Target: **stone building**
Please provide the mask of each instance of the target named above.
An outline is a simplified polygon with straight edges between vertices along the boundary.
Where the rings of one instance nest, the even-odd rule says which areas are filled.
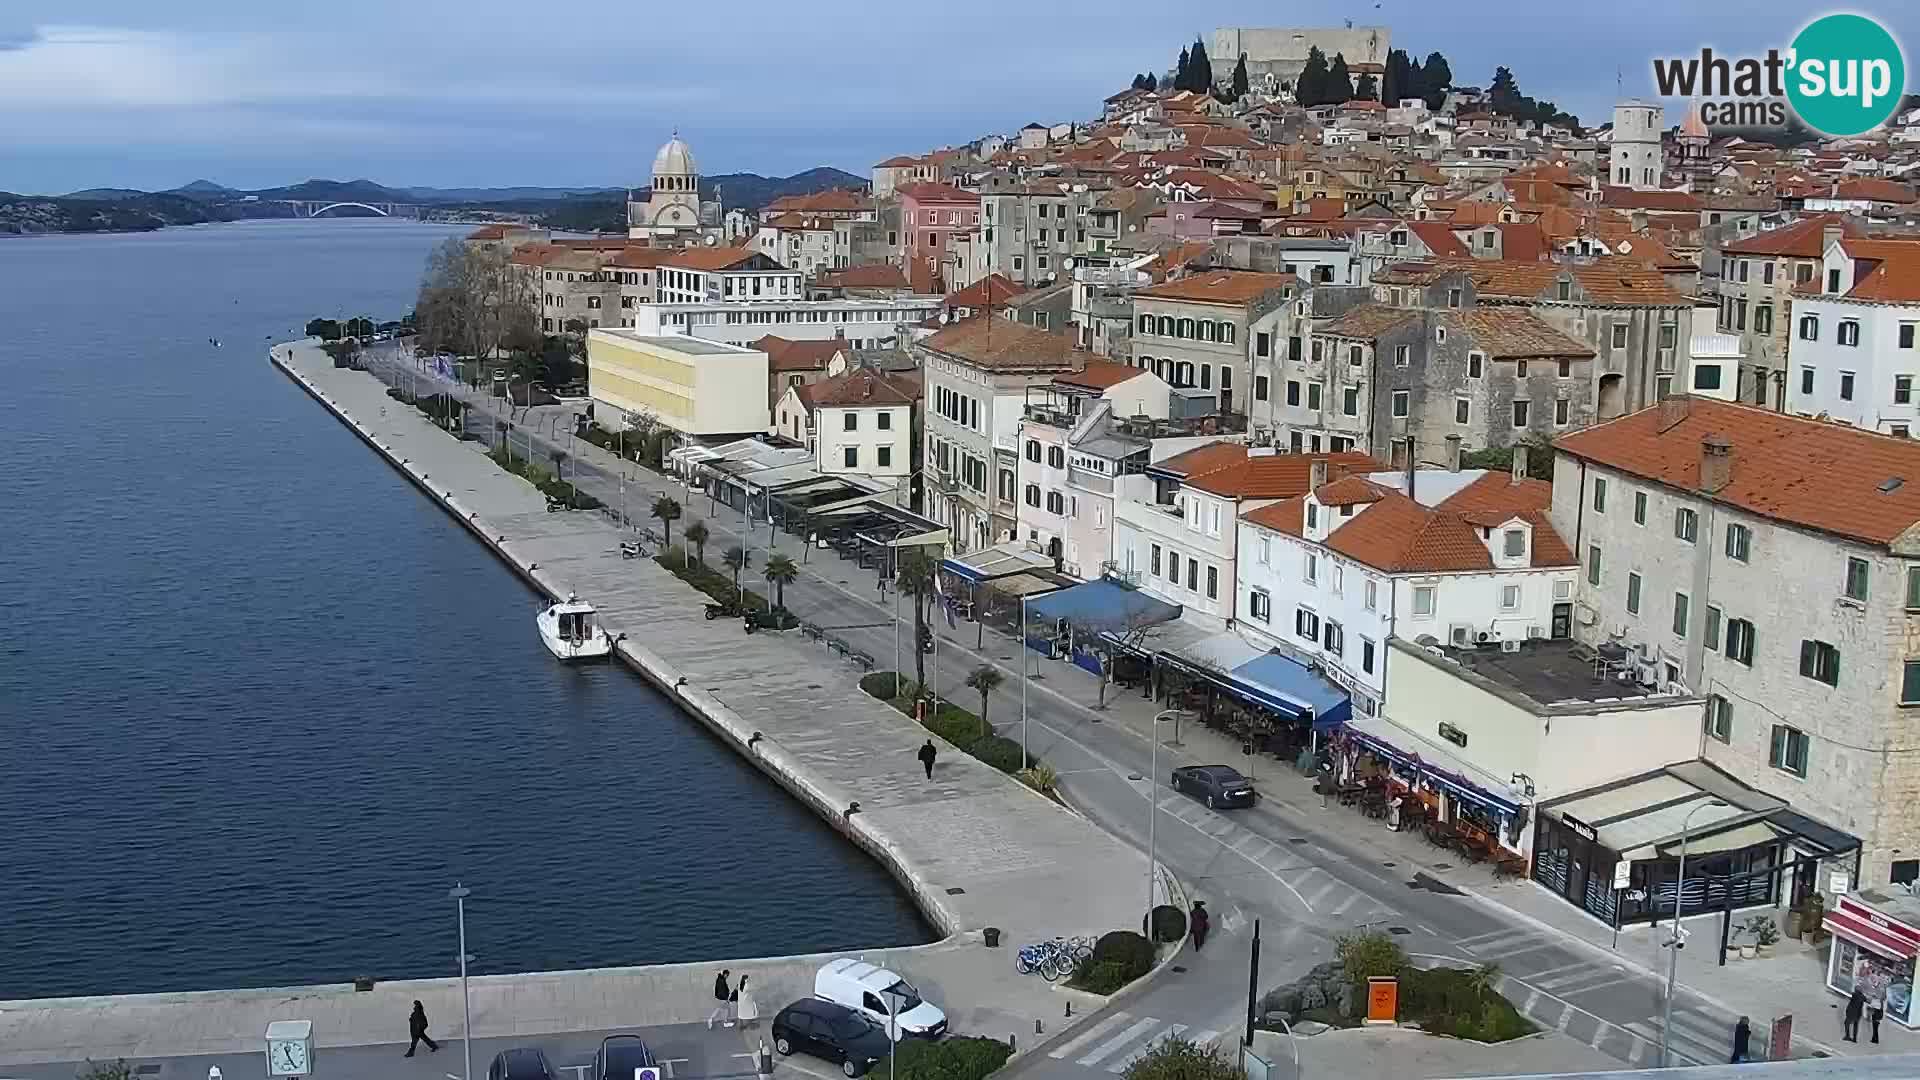
[[[637,239],[652,238],[669,239],[697,234],[702,226],[702,209],[699,196],[699,174],[689,147],[676,134],[656,153],[648,198],[644,203],[629,199],[627,204],[628,236]]]
[[[1246,54],[1249,77],[1272,76],[1279,84],[1290,88],[1305,68],[1311,49],[1317,47],[1330,62],[1336,55],[1344,56],[1350,69],[1357,65],[1384,65],[1391,46],[1390,30],[1383,25],[1341,28],[1217,28],[1207,46],[1218,79],[1227,78],[1241,54]]]
[[[1172,386],[1213,392],[1219,414],[1246,414],[1252,387],[1251,363],[1257,338],[1264,333],[1271,343],[1275,326],[1301,284],[1293,275],[1207,269],[1132,293],[1134,318],[1133,365],[1155,371]]]
[[[1784,410],[1788,396],[1788,362],[1794,289],[1813,281],[1819,274],[1823,251],[1830,239],[1860,236],[1860,229],[1841,215],[1814,214],[1782,227],[1721,244],[1717,276],[1710,278],[1718,300],[1716,323],[1717,332],[1738,336],[1746,361],[1740,370],[1736,399]]]

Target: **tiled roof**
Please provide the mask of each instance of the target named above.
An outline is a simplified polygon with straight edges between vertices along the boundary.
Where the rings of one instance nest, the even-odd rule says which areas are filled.
[[[689,248],[672,254],[664,263],[673,267],[702,271],[721,271],[730,269],[751,260],[761,254],[752,248]]]
[[[1297,284],[1299,279],[1295,275],[1209,269],[1134,292],[1135,297],[1235,306],[1247,304],[1270,291]]]
[[[1258,212],[1247,210],[1239,206],[1216,200],[1211,200],[1190,209],[1189,216],[1200,219],[1213,219],[1247,221],[1258,221],[1262,218]]]
[[[871,369],[857,368],[838,376],[810,385],[810,402],[816,407],[852,407],[911,406],[918,400],[918,388],[911,381],[899,380]]]
[[[484,241],[504,239],[509,226],[502,224],[491,224],[481,226],[467,235],[466,240],[471,241]]]
[[[1495,564],[1483,532],[1519,517],[1531,526],[1533,541],[1530,564],[1535,568],[1573,566],[1578,560],[1545,516],[1551,497],[1551,485],[1531,479],[1515,483],[1505,474],[1488,472],[1436,507],[1424,506],[1398,490],[1353,475],[1324,485],[1313,495],[1324,506],[1368,505],[1363,511],[1340,522],[1323,542],[1328,549],[1383,571],[1401,573],[1474,572],[1494,569]],[[1243,515],[1252,523],[1301,536],[1299,499]]]
[[[978,315],[948,326],[925,340],[923,347],[949,355],[989,371],[1078,371],[1090,357],[1075,347],[1070,336],[1050,333],[1003,318]]]
[[[608,267],[624,269],[651,269],[659,267],[677,253],[672,249],[662,249],[633,246],[629,246],[611,256],[607,262]]]
[[[1387,489],[1360,476],[1347,476],[1324,485],[1315,493],[1318,503],[1328,506],[1343,506],[1377,502],[1386,497]]]
[[[876,164],[873,168],[904,168],[926,164],[926,159],[907,155],[896,155]]]
[[[1850,240],[1844,243],[1844,251],[1858,263],[1869,267],[1857,278],[1846,294],[1847,298],[1888,303],[1920,303],[1920,239],[1886,239],[1882,240]]]
[[[1407,228],[1422,241],[1435,256],[1470,257],[1470,251],[1462,244],[1450,223],[1437,221],[1417,221],[1407,223]]]
[[[1560,438],[1554,445],[1563,453],[1688,492],[1698,492],[1703,440],[1713,435],[1731,444],[1731,466],[1728,484],[1714,497],[1719,501],[1771,519],[1885,546],[1920,520],[1920,441],[1875,433],[1840,424],[1802,418],[1752,406],[1682,395],[1648,408]]]
[[[773,372],[805,372],[825,370],[830,358],[849,345],[843,338],[795,341],[769,335],[755,341],[751,347],[765,352],[769,359],[769,370]]]
[[[908,198],[920,203],[932,203],[978,205],[980,197],[977,193],[961,189],[949,184],[925,182],[903,184],[895,189],[895,195],[904,198]]]
[[[1624,209],[1667,210],[1697,212],[1703,208],[1699,196],[1688,192],[1672,191],[1643,191],[1625,187],[1607,186],[1602,189],[1602,199],[1605,206]]]
[[[1507,513],[1550,510],[1552,498],[1552,484],[1548,481],[1528,478],[1515,482],[1509,473],[1489,471],[1441,503],[1442,508],[1464,513],[1488,511]]]
[[[808,194],[782,196],[768,205],[768,211],[774,213],[793,212],[830,213],[834,212],[845,213],[871,209],[871,204],[863,191],[836,188]]]
[[[1318,329],[1317,333],[1322,336],[1371,341],[1381,335],[1420,318],[1419,313],[1409,309],[1368,302],[1349,309],[1338,318]]]
[[[838,270],[821,273],[816,280],[817,285],[827,287],[858,288],[882,288],[905,289],[909,287],[908,281],[899,267],[889,261],[856,265]]]
[[[1823,255],[1823,234],[1826,227],[1838,225],[1846,237],[1858,237],[1861,231],[1847,216],[1835,213],[1811,215],[1789,225],[1766,231],[1723,245],[1720,251],[1728,255],[1784,256],[1817,259]]]
[[[1054,381],[1057,385],[1086,389],[1105,390],[1136,377],[1146,374],[1145,370],[1109,360],[1088,359],[1084,368],[1077,372],[1056,377]]]
[[[780,230],[818,231],[832,231],[836,225],[832,219],[809,215],[798,211],[790,211],[777,214],[764,221],[762,227]]]
[[[1516,308],[1489,307],[1447,312],[1441,318],[1453,322],[1493,359],[1547,357],[1589,358],[1596,354],[1592,348],[1568,336],[1527,311]]]
[[[1377,469],[1381,464],[1366,454],[1351,452],[1324,454],[1269,453],[1252,456],[1245,445],[1215,442],[1156,464],[1155,469],[1184,473],[1184,485],[1219,496],[1248,499],[1278,499],[1303,494],[1310,485],[1312,462],[1327,461],[1331,476]]]
[[[1833,197],[1840,199],[1863,199],[1875,202],[1910,204],[1916,201],[1915,189],[1908,185],[1879,178],[1861,177],[1841,181],[1834,186]]]
[[[945,297],[944,304],[950,308],[971,308],[982,309],[992,306],[1006,304],[1008,300],[1022,292],[1020,286],[998,273],[994,273]]]
[[[1389,284],[1428,284],[1451,272],[1464,272],[1473,280],[1482,299],[1551,300],[1561,274],[1570,275],[1585,295],[1583,302],[1606,305],[1686,307],[1692,302],[1673,289],[1661,272],[1634,259],[1601,258],[1587,264],[1566,266],[1550,263],[1442,258],[1422,262],[1391,264],[1376,274],[1376,281]]]

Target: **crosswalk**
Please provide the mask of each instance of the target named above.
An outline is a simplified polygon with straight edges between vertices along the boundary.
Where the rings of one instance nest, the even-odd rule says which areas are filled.
[[[1726,1063],[1730,1058],[1733,1024],[1688,1008],[1676,1008],[1673,1017],[1673,1026],[1670,1045],[1675,1065],[1706,1065]],[[1647,1043],[1646,1065],[1658,1065],[1658,1049],[1663,1016],[1654,1015],[1626,1024],[1624,1028]],[[1756,1035],[1753,1044],[1757,1051],[1764,1040]]]
[[[1048,1052],[1049,1057],[1058,1060],[1071,1060],[1077,1066],[1110,1074],[1119,1074],[1167,1040],[1182,1038],[1199,1046],[1211,1046],[1220,1038],[1221,1032],[1213,1029],[1195,1030],[1188,1025],[1149,1016],[1139,1016],[1117,1009],[1074,1037]]]
[[[1164,795],[1161,804],[1161,813],[1199,832],[1254,865],[1281,885],[1283,892],[1307,914],[1360,922],[1395,915],[1397,911],[1306,860],[1298,845],[1278,844],[1182,795]]]

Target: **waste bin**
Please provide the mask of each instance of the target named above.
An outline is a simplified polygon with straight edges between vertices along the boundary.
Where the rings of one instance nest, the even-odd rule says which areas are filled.
[[[988,927],[983,930],[984,943],[986,947],[998,947],[1001,932],[999,928],[995,927]]]

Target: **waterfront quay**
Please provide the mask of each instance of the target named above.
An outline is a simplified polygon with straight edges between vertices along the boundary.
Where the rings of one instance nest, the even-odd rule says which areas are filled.
[[[385,385],[364,372],[335,367],[314,342],[275,347],[272,361],[547,596],[576,592],[596,605],[626,663],[891,871],[945,937],[932,945],[861,953],[902,973],[947,1010],[957,1032],[1020,1037],[1021,1051],[1058,1032],[1065,998],[1041,979],[1015,973],[1012,952],[1023,943],[1059,934],[1094,934],[1137,924],[1147,879],[1142,854],[1075,814],[949,747],[929,782],[914,756],[928,733],[858,689],[856,669],[778,634],[744,635],[737,620],[706,620],[702,595],[650,561],[621,559],[618,526],[597,514],[548,513],[541,493],[387,395]],[[405,1043],[405,1015],[416,997],[425,1003],[442,1043],[462,1034],[457,978],[386,981],[363,993],[344,985],[0,1002],[0,1068],[119,1057],[135,1060],[258,1052],[265,1024],[275,1018],[312,1019],[320,1049]],[[811,975],[825,956],[758,960],[718,957],[711,963],[485,976],[471,980],[475,1039],[697,1023],[713,1008],[710,987],[720,965],[750,974],[765,1016],[811,991]],[[781,841],[743,820],[735,841],[780,859]],[[658,914],[668,921],[701,918],[700,894]],[[634,784],[673,762],[635,762]],[[755,880],[712,881],[714,891],[757,889]],[[539,650],[531,606],[526,613],[526,648]],[[988,927],[1001,930],[999,948],[984,946]]]

